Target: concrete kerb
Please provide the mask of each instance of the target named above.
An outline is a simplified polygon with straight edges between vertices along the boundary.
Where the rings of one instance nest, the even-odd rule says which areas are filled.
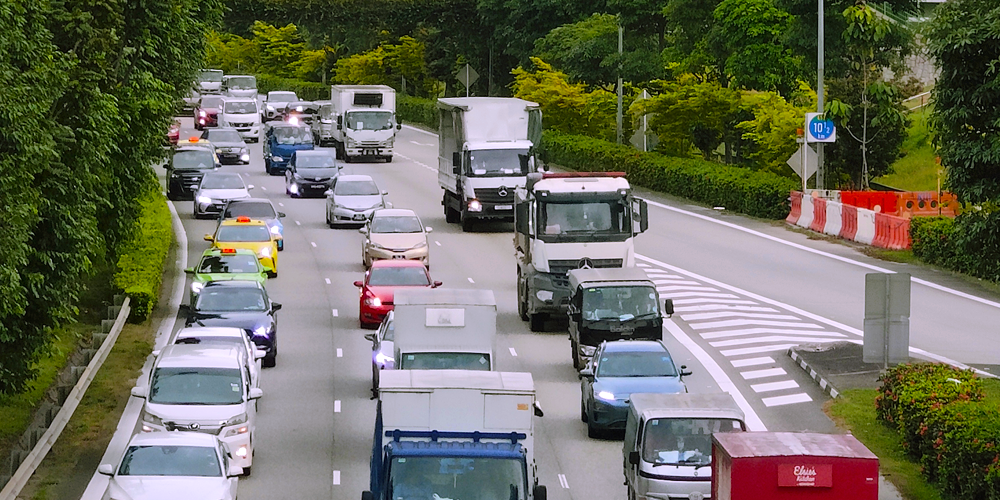
[[[154,343],[154,350],[162,349],[169,340],[176,322],[179,306],[184,296],[186,280],[183,270],[188,260],[187,247],[188,243],[182,222],[172,202],[166,201],[171,214],[173,229],[177,246],[175,266],[175,280],[170,297],[165,307],[166,313],[159,326]],[[116,463],[123,455],[129,441],[138,429],[143,400],[130,398],[120,419],[115,432],[100,463]],[[101,500],[108,485],[108,478],[95,471],[83,495],[80,500]],[[147,379],[153,363],[153,358],[150,354],[144,364],[137,383],[143,384]]]
[[[787,353],[796,364],[808,374],[820,387],[820,388],[832,398],[836,398],[840,396],[840,392],[827,380],[807,363],[795,350],[795,348],[788,348]]]

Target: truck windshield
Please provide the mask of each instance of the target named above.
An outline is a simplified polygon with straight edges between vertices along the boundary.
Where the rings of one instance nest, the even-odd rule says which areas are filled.
[[[582,314],[584,320],[595,321],[612,319],[620,321],[626,321],[658,315],[659,311],[655,291],[652,287],[644,286],[611,286],[605,287],[588,288],[584,290]]]
[[[433,498],[452,499],[480,499],[525,500],[527,484],[523,462],[513,459],[477,458],[406,457],[408,458],[395,458],[391,464],[389,490],[385,498],[398,499],[429,499]]]
[[[744,430],[741,422],[734,419],[700,419],[678,418],[662,418],[650,420],[646,425],[644,433],[642,451],[643,460],[656,465],[687,465],[702,466],[711,464],[712,446],[711,434],[718,432],[738,432]]]
[[[409,353],[402,355],[401,369],[427,370],[448,369],[490,371],[490,362],[488,354],[476,353],[446,352],[426,352],[424,353]]]
[[[252,76],[246,76],[242,77],[233,77],[228,80],[228,87],[231,89],[244,89],[249,90],[257,88],[256,79]]]
[[[601,240],[606,241],[621,241],[631,236],[631,209],[621,199],[604,201],[563,203],[557,202],[541,203],[538,216],[539,237],[544,241],[573,241],[581,238],[587,241]]]
[[[223,70],[204,69],[199,71],[199,82],[221,82],[223,78]]]
[[[352,130],[387,130],[393,128],[392,119],[392,112],[386,111],[353,111],[346,114],[346,127]]]
[[[477,177],[525,176],[528,172],[528,149],[493,149],[491,150],[478,150],[466,152],[466,176]]]

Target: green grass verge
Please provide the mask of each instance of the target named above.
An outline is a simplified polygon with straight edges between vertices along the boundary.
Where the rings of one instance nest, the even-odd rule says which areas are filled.
[[[910,117],[912,122],[908,130],[908,136],[901,147],[904,155],[892,165],[893,173],[873,180],[882,184],[910,191],[937,191],[938,173],[939,167],[936,163],[936,153],[931,143],[932,135],[928,122],[930,111],[929,107],[925,107],[921,111],[912,113]]]

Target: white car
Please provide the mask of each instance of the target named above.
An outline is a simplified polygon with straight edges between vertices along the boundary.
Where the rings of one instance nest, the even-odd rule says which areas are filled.
[[[138,434],[132,437],[120,464],[101,464],[98,469],[99,474],[110,476],[103,500],[161,500],[174,499],[197,500],[236,500],[238,476],[243,470],[231,462],[227,451],[216,436],[200,433],[163,433]]]
[[[367,175],[340,175],[335,178],[330,189],[324,193],[327,197],[326,222],[331,227],[342,224],[364,225],[375,210],[383,208],[390,208],[391,204],[386,203],[384,197],[388,192],[380,190],[372,178]]]
[[[253,98],[227,98],[223,103],[218,118],[218,126],[235,128],[243,139],[256,143],[261,139],[261,118],[257,101]]]
[[[210,215],[218,216],[230,200],[246,199],[251,197],[249,192],[254,186],[245,184],[242,177],[238,173],[206,172],[202,178],[194,193],[193,214],[196,219]]]
[[[221,92],[228,97],[236,97],[257,99],[258,92],[256,78],[249,75],[226,75],[222,77],[221,88]]]
[[[281,118],[289,103],[299,101],[298,95],[291,91],[269,91],[265,97],[263,103],[263,121],[267,121]]]
[[[405,209],[382,209],[374,211],[366,226],[358,230],[365,236],[362,245],[362,253],[364,266],[369,268],[374,260],[393,259],[420,260],[429,269],[428,234],[433,228],[423,226],[419,218],[414,211]]]
[[[259,387],[261,370],[261,360],[267,353],[257,348],[251,341],[247,332],[241,328],[231,327],[186,327],[176,333],[173,344],[193,344],[207,346],[213,346],[218,345],[238,348],[245,357],[247,368],[250,373],[251,387]]]
[[[189,345],[168,345],[158,354],[147,385],[134,387],[131,392],[132,396],[146,399],[142,412],[142,432],[169,431],[191,431],[216,435],[224,444],[232,456],[232,462],[243,469],[244,476],[251,474],[256,418],[256,400],[262,396],[262,390],[252,386],[247,361],[239,349],[227,346]]]
[[[365,338],[372,342],[372,393],[376,397],[379,383],[379,374],[380,370],[390,370],[395,369],[394,330],[394,312],[390,310],[383,320],[377,332],[366,334]]]

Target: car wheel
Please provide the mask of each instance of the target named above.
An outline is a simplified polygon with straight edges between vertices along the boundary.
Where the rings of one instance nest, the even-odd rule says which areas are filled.
[[[447,223],[459,223],[461,219],[461,215],[460,212],[451,208],[446,206],[445,209],[445,217]]]
[[[471,232],[474,226],[474,219],[468,216],[466,212],[461,213],[461,225],[463,232]]]
[[[270,356],[271,357],[265,356],[262,360],[262,367],[275,367],[276,365],[276,352],[274,355]]]
[[[250,477],[251,475],[252,470],[252,466],[247,466],[249,467],[244,467],[243,470],[242,476],[245,477]]]
[[[528,315],[529,327],[530,331],[535,332],[543,332],[545,323],[548,315],[543,313],[537,313]]]
[[[589,438],[600,438],[601,432],[593,423],[591,417],[590,419],[588,413],[587,430]]]
[[[284,248],[283,239],[278,240],[277,246],[278,250],[279,251],[283,251]]]
[[[528,321],[527,305],[527,301],[526,297],[522,293],[522,287],[518,286],[518,315],[522,321]]]
[[[581,360],[579,354],[579,346],[576,342],[571,340],[572,358],[573,363],[573,367],[579,371],[582,367]]]
[[[378,395],[379,375],[379,369],[373,362],[372,367],[372,399],[376,399]]]
[[[393,156],[389,155],[390,156],[386,156],[385,159],[386,163],[391,163],[393,160]]]
[[[585,403],[583,399],[581,397],[581,418],[582,422],[587,423],[588,421],[588,417]]]
[[[265,168],[265,172],[269,175],[271,174],[271,162],[269,158],[265,158],[264,164]]]

